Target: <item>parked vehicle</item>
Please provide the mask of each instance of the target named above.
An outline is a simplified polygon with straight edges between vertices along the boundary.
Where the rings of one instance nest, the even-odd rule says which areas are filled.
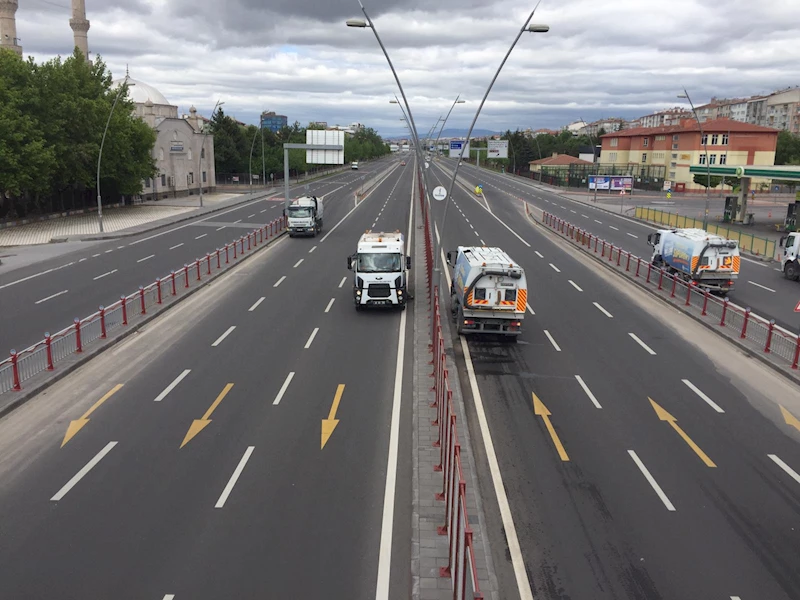
[[[322,199],[315,196],[305,196],[294,200],[288,206],[287,213],[289,237],[294,237],[300,235],[310,236],[314,237],[322,231],[323,223],[324,204]]]
[[[408,272],[411,267],[411,257],[406,255],[404,236],[399,232],[388,233],[380,232],[367,232],[362,235],[357,244],[357,252],[347,258],[347,269],[354,271],[353,290],[356,311],[366,307],[383,306],[396,306],[404,310],[409,297],[408,290]]]

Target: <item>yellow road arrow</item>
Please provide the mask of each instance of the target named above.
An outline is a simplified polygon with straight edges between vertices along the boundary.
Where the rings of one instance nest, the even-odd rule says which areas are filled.
[[[206,427],[211,423],[210,417],[214,411],[225,397],[234,385],[233,383],[228,383],[223,389],[212,404],[205,413],[201,419],[193,421],[180,447],[182,448]]]
[[[795,428],[800,432],[800,420],[793,415],[786,409],[782,406],[780,406],[782,414],[787,425],[789,425]]]
[[[345,384],[339,384],[327,419],[322,420],[321,429],[321,449],[323,449],[330,438],[339,421],[335,418],[343,392],[345,388]]]
[[[677,419],[668,412],[653,400],[648,397],[651,404],[660,420],[668,422],[670,425],[701,459],[707,467],[716,468],[715,464],[677,424]]]
[[[542,418],[555,446],[562,461],[568,462],[569,458],[550,420],[551,413],[536,395],[536,394],[532,392],[534,414]]]
[[[103,396],[88,410],[77,420],[72,420],[69,425],[62,442],[61,447],[62,447],[74,437],[89,421],[89,416],[101,405],[123,387],[124,384],[118,384]]]

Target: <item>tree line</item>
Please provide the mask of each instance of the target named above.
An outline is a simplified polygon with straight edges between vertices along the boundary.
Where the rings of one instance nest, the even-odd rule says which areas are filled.
[[[0,48],[0,219],[18,219],[41,213],[58,212],[96,205],[96,170],[102,135],[118,90],[112,86],[112,75],[99,56],[90,64],[77,48],[74,54],[64,59],[59,57],[37,65],[32,58],[24,60],[12,51]],[[152,151],[157,136],[152,129],[133,115],[134,105],[123,91],[110,121],[103,151],[100,179],[104,203],[118,202],[120,197],[140,193],[143,180],[156,174]]]

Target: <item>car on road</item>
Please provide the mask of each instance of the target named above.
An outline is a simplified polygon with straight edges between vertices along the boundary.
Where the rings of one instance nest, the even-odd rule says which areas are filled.
[[[359,168],[359,166],[357,161],[353,161],[352,163],[351,161],[351,169],[354,170],[358,170]]]
[[[401,161],[401,166],[406,166],[406,161]]]

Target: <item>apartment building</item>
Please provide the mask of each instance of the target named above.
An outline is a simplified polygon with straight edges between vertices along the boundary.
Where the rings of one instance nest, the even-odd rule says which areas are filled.
[[[700,164],[721,165],[774,165],[778,131],[771,128],[744,123],[730,119],[715,119],[703,123],[703,136],[694,117],[683,119],[679,124],[657,127],[643,127],[610,133],[601,137],[601,147],[600,164],[618,167],[628,166],[632,174],[636,175],[644,167],[656,165],[665,167],[666,179],[672,181],[675,190],[704,190],[702,186],[695,184],[689,170],[690,166]],[[706,143],[708,147],[708,157],[704,151]]]
[[[702,122],[724,118],[742,122],[747,122],[747,109],[748,99],[720,99],[713,97],[709,103],[695,108],[699,119]]]
[[[637,120],[640,128],[644,128],[665,127],[677,125],[684,119],[693,117],[692,112],[680,107],[674,107],[669,109],[641,117]]]

